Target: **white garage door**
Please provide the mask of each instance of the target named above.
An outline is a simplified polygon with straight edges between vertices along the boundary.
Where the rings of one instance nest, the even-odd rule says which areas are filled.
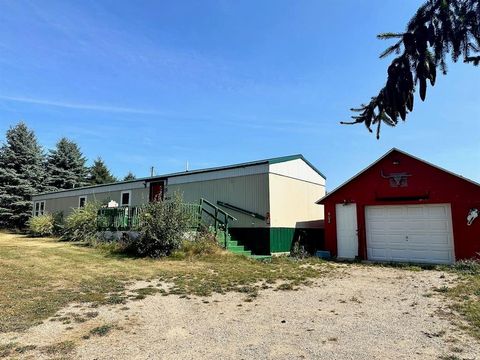
[[[436,204],[434,205],[370,206],[366,207],[367,256],[369,260],[429,263],[440,263],[449,264],[454,262],[452,226],[451,221],[451,212],[449,204]]]

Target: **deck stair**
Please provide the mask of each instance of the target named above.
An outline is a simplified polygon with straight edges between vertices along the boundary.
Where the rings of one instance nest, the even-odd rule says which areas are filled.
[[[226,233],[222,232],[218,234],[217,235],[217,240],[218,238],[220,244],[224,247],[230,252],[241,255],[249,256],[249,257],[253,256],[251,251],[247,249],[236,240],[233,240],[230,233],[227,233],[227,240],[225,243],[225,234]]]
[[[230,252],[236,254],[254,258],[256,257],[250,250],[246,249],[244,245],[240,244],[238,240],[233,239],[229,231],[229,226],[232,222],[237,220],[237,219],[220,208],[207,200],[202,198],[200,201],[200,208],[199,223],[208,224],[210,229],[216,236],[221,246]]]

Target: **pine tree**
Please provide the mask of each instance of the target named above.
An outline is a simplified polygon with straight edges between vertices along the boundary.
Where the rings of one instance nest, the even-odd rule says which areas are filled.
[[[123,178],[123,181],[135,180],[136,178],[136,177],[130,170],[127,175]]]
[[[74,142],[66,138],[61,138],[57,143],[55,149],[49,151],[47,162],[47,171],[49,176],[49,180],[48,184],[51,190],[68,189],[88,185],[86,179],[88,170],[85,164],[86,160],[83,156],[78,145]]]
[[[421,101],[425,100],[428,82],[434,87],[438,68],[443,74],[447,73],[446,61],[449,53],[453,62],[457,62],[461,57],[465,63],[470,63],[476,66],[480,64],[480,0],[429,0],[423,4],[409,22],[404,33],[387,33],[378,35],[378,39],[391,39],[398,38],[397,42],[385,50],[380,56],[382,58],[394,53],[398,55],[392,62],[388,69],[388,76],[386,86],[367,104],[362,104],[360,108],[351,110],[360,113],[356,116],[352,116],[354,122],[342,122],[342,124],[351,124],[364,123],[368,130],[372,132],[371,125],[377,125],[377,137],[378,139],[382,122],[390,126],[395,126],[400,119],[405,120],[407,114],[413,110],[415,90],[418,83]]]
[[[26,222],[30,217],[32,213],[32,206],[31,199],[32,195],[44,191],[46,188],[45,156],[41,147],[38,143],[34,132],[27,127],[25,123],[21,122],[8,130],[6,134],[6,141],[0,149],[0,227],[9,228],[23,228]]]
[[[102,159],[99,156],[94,162],[94,163],[90,169],[89,175],[88,179],[90,184],[95,185],[111,183],[118,180],[112,175],[110,171],[107,167]]]

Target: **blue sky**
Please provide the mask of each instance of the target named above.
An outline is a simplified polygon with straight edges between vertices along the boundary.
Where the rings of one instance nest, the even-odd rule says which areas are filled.
[[[113,0],[51,1],[0,0],[0,135],[21,119],[36,131],[39,141],[47,148],[53,147],[59,137],[66,136],[78,142],[87,158],[103,157],[116,176],[121,177],[131,170],[138,176],[146,176],[152,164],[158,173],[184,170],[187,159],[192,169],[298,153],[302,153],[327,176],[327,188],[332,189],[394,146],[480,182],[480,69],[460,63],[451,65],[448,77],[438,77],[436,86],[427,92],[427,102],[421,103],[417,97],[414,111],[405,122],[393,129],[384,127],[379,141],[362,126],[340,126],[339,121],[349,119],[349,109],[369,100],[385,82],[388,60],[378,60],[378,55],[389,43],[374,38],[379,32],[403,30],[408,20],[422,1],[375,0],[354,2],[350,0],[272,1],[125,1]]]

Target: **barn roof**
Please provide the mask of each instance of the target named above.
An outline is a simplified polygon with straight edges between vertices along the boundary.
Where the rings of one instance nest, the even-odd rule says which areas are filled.
[[[421,162],[427,165],[437,169],[468,182],[480,187],[480,184],[472,180],[433,164],[422,159],[414,156],[404,151],[400,150],[396,148],[393,148],[390,150],[381,157],[367,167],[362,170],[327,194],[316,202],[316,204],[322,204],[326,199],[339,190],[351,182],[371,168],[380,162],[389,155],[396,152]]]

